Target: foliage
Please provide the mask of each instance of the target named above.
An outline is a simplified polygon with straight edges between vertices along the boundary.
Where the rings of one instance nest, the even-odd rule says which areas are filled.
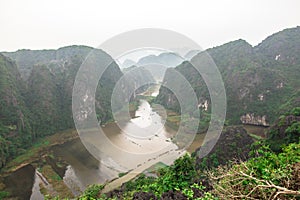
[[[292,111],[288,112],[280,117],[276,124],[272,126],[269,132],[266,142],[270,147],[273,151],[280,152],[282,147],[283,147],[291,143],[298,142],[299,142],[300,136],[300,120],[299,113],[300,107],[295,107],[297,108],[292,109]]]
[[[264,199],[275,199],[278,197],[282,197],[286,195],[299,196],[300,192],[294,189],[293,181],[300,181],[292,177],[294,163],[295,164],[300,162],[300,143],[293,143],[288,146],[283,148],[282,153],[277,154],[271,151],[268,146],[263,146],[257,150],[258,157],[253,158],[243,163],[234,166],[230,169],[220,168],[215,172],[210,173],[210,177],[214,182],[214,192],[223,199],[251,199],[255,198]]]
[[[298,176],[300,167],[294,167],[300,164],[300,143],[292,143],[283,147],[282,151],[278,153],[272,151],[265,141],[259,141],[252,144],[251,156],[247,161],[236,163],[233,158],[229,159],[225,165],[220,166],[220,156],[223,151],[228,152],[230,148],[237,149],[236,145],[244,144],[243,139],[248,141],[250,139],[244,136],[242,129],[236,127],[227,127],[226,134],[222,133],[220,140],[227,144],[227,149],[222,148],[222,151],[214,151],[202,160],[203,167],[200,167],[201,170],[196,170],[195,158],[186,155],[174,161],[174,165],[161,169],[157,172],[158,178],[148,177],[142,174],[136,179],[125,184],[121,190],[123,199],[132,199],[136,193],[142,194],[142,192],[153,194],[158,198],[166,197],[172,193],[178,192],[184,195],[188,199],[260,199],[273,199],[286,197],[291,198],[300,194],[299,189],[299,178]],[[284,128],[287,130],[300,132],[293,122]],[[203,184],[203,176],[207,175],[212,182],[209,187]],[[219,167],[205,171],[208,159],[214,165]],[[240,140],[241,144],[236,143]],[[250,149],[250,146],[246,148]]]
[[[292,109],[291,114],[296,116],[300,116],[300,107],[296,107]]]
[[[138,192],[142,192],[153,193],[158,199],[165,193],[172,191],[178,191],[190,199],[194,199],[194,189],[199,190],[203,194],[203,198],[198,199],[215,199],[210,193],[205,193],[205,186],[201,185],[201,183],[195,183],[197,173],[195,167],[195,159],[187,154],[182,157],[174,161],[174,164],[168,167],[163,168],[159,169],[157,178],[151,177],[146,177],[143,173],[139,177],[132,181],[127,182],[124,186],[123,198],[128,199],[132,199],[134,194]]]
[[[187,154],[180,158],[176,160],[175,161],[173,165],[172,165],[168,168],[162,168],[159,172],[160,175],[157,180],[153,183],[147,186],[143,185],[142,187],[143,191],[152,192],[157,196],[160,196],[163,192],[167,192],[167,191],[176,189],[177,190],[182,190],[182,189],[187,187],[190,183],[192,183],[196,173],[195,168],[195,163],[194,165],[195,160]]]
[[[299,95],[299,84],[300,86],[299,71],[300,61],[299,57],[300,49],[299,47],[300,27],[285,30],[271,36],[254,48],[244,40],[238,40],[216,47],[209,49],[204,52],[209,54],[221,73],[226,91],[227,105],[227,111],[226,122],[231,125],[241,123],[240,117],[248,113],[253,114],[256,116],[266,116],[267,123],[272,124],[281,114],[295,106],[300,106]],[[198,102],[202,103],[206,100],[208,101],[209,109],[211,109],[211,102],[209,93],[204,79],[189,62],[184,62],[175,68],[178,72],[182,74],[190,84],[194,90],[198,98]],[[172,91],[165,87],[161,87],[159,94],[156,99],[156,101],[167,108],[177,112],[180,112],[180,105]],[[169,83],[172,78],[171,72],[167,70],[163,83]],[[208,127],[209,121],[205,122],[201,119],[202,122],[200,132],[205,130],[205,123]],[[200,60],[203,54],[200,53],[191,60]],[[274,59],[280,54],[280,59]],[[211,112],[202,110],[204,112],[209,113]]]
[[[5,53],[6,57],[0,54],[0,139],[1,144],[0,149],[0,169],[8,160],[22,153],[27,148],[40,138],[64,130],[75,127],[72,116],[72,90],[77,71],[92,48],[81,46],[71,46],[55,50],[22,50],[15,52]],[[118,81],[122,74],[116,63],[112,63],[104,72],[103,77],[99,82],[96,94],[96,110],[99,120],[104,123],[112,119],[110,104],[111,94],[115,84]],[[108,54],[100,50],[96,50],[100,65],[104,59],[110,58]]]
[[[5,191],[0,191],[0,200],[1,200],[9,196],[9,192]]]
[[[209,170],[217,167],[220,165],[226,165],[230,164],[230,161],[237,160],[247,160],[249,157],[250,148],[253,142],[254,142],[252,138],[243,127],[239,126],[228,126],[223,129],[219,138],[216,142],[216,144],[212,144],[210,140],[204,144],[196,151],[194,155],[197,159],[197,168],[201,170]],[[213,146],[212,150],[204,157],[198,156],[201,151],[201,148],[205,149],[211,147],[209,146]]]
[[[95,184],[90,186],[89,186],[79,198],[81,200],[94,200],[99,199],[99,195],[100,191],[104,188],[104,185],[99,185]]]
[[[24,148],[28,147],[31,139],[31,129],[29,119],[29,112],[25,105],[23,97],[23,82],[20,78],[17,67],[14,62],[0,54],[0,144],[0,169],[6,163],[10,156],[14,156],[20,153]]]

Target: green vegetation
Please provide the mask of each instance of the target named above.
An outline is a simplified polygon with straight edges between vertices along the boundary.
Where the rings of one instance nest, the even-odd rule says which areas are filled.
[[[67,198],[73,197],[73,195],[69,189],[66,185],[62,183],[62,179],[53,169],[50,165],[45,165],[40,169],[42,174],[46,177],[49,182],[53,187],[54,190],[59,194],[60,194],[60,198]]]
[[[257,140],[261,140],[264,139],[260,136],[250,133],[248,133],[253,139]]]
[[[163,168],[159,170],[158,174],[160,175],[157,179],[151,178],[147,178],[143,176],[139,177],[139,180],[131,183],[126,183],[126,189],[129,191],[133,189],[141,190],[154,193],[159,198],[163,193],[173,189],[182,190],[186,188],[191,184],[196,173],[194,164],[195,160],[187,154],[181,158],[176,160],[173,165],[167,168]],[[145,184],[149,182],[151,184]]]
[[[278,152],[280,152],[282,148],[290,143],[297,142],[295,143],[299,142],[300,138],[300,107],[295,107],[291,112],[281,116],[277,121],[277,123],[273,126],[271,128],[268,135],[267,139],[267,143],[273,151]]]
[[[191,156],[188,154],[174,161],[174,165],[161,167],[152,167],[150,171],[156,173],[157,177],[149,176],[142,174],[133,180],[126,183],[120,188],[105,194],[101,193],[105,185],[94,185],[89,187],[78,199],[88,200],[93,199],[136,199],[140,198],[149,199],[171,199],[175,198],[184,199],[249,199],[258,198],[262,199],[275,198],[287,198],[291,199],[299,195],[299,183],[300,143],[287,140],[280,152],[274,152],[268,143],[269,139],[261,139],[250,147],[251,142],[251,138],[241,126],[236,127],[227,127],[222,133],[218,142],[209,155],[199,160],[196,153]],[[40,169],[50,183],[55,186],[55,190],[59,192],[60,196],[53,198],[58,200],[70,197],[71,195],[66,187],[60,184],[61,179],[48,164]],[[293,130],[293,124],[299,122],[300,118],[297,118],[299,108],[295,108],[290,112],[279,118],[268,134],[271,134],[273,127],[285,127],[280,131],[287,132],[284,130]],[[51,143],[53,139],[50,137],[36,145],[38,147]],[[287,117],[292,117],[296,119],[287,125],[281,121]],[[295,134],[300,134],[297,128]],[[245,159],[246,154],[251,155]],[[53,199],[49,195],[47,199]]]
[[[222,151],[217,151],[224,144],[221,142],[217,143],[216,146],[207,157],[196,161],[196,157],[192,157],[187,154],[179,159],[175,160],[174,164],[168,167],[158,169],[156,173],[159,177],[146,177],[143,173],[135,179],[126,183],[119,189],[110,192],[106,194],[101,194],[101,191],[104,186],[92,187],[87,190],[87,194],[84,193],[79,199],[136,199],[140,198],[149,199],[179,198],[180,199],[278,199],[296,199],[300,197],[299,179],[300,167],[300,142],[295,142],[287,139],[280,152],[273,152],[268,143],[268,139],[264,140],[262,139],[252,145],[248,152],[250,157],[246,161],[236,160],[234,156],[227,156],[226,162],[220,160],[220,156],[223,156]],[[242,129],[230,127],[221,135],[220,141],[223,141],[232,135],[237,137],[226,140],[228,148],[222,150],[230,154],[230,148],[238,152],[242,144],[236,142],[244,137]],[[300,121],[299,117],[298,121],[285,126],[285,130],[294,130],[291,132],[299,134],[300,130],[298,128],[294,129],[294,124]],[[286,114],[284,117],[299,115],[299,108],[295,108],[292,112]],[[203,165],[198,163],[207,162]],[[286,138],[291,138],[287,134]],[[276,123],[274,127],[279,126]],[[280,119],[276,122],[280,123]]]
[[[227,165],[231,161],[235,160],[242,161],[249,159],[249,153],[253,144],[254,140],[248,134],[244,128],[240,126],[232,126],[224,128],[217,142],[207,156],[203,158],[199,158],[197,150],[194,154],[197,158],[197,168],[204,170],[209,170],[216,167],[220,165]],[[212,144],[209,141],[200,148],[200,151],[202,147],[204,149]]]
[[[238,40],[207,50],[220,70],[225,85],[228,101],[226,127],[212,151],[205,158],[200,158],[197,152],[177,159],[172,166],[152,170],[158,177],[147,176],[143,174],[125,184],[120,188],[105,194],[100,193],[106,185],[92,185],[77,199],[177,199],[296,199],[300,199],[300,159],[300,106],[299,70],[300,40],[299,27],[274,34],[255,47],[253,47],[243,40]],[[0,168],[4,174],[29,162],[34,172],[33,163],[40,159],[41,165],[39,169],[60,196],[53,199],[72,198],[72,194],[62,180],[62,176],[53,166],[64,169],[64,164],[57,161],[51,166],[46,160],[55,160],[51,154],[44,156],[41,152],[51,145],[74,138],[74,133],[70,135],[61,133],[53,138],[47,136],[56,132],[74,127],[71,107],[72,89],[77,71],[92,48],[80,46],[73,46],[54,50],[43,50],[39,51],[23,50],[10,53],[0,54]],[[115,85],[122,73],[114,61],[105,72],[96,89],[96,100],[95,104],[97,117],[101,124],[112,120],[110,98]],[[200,117],[199,132],[206,132],[211,116],[210,98],[205,82],[189,62],[184,62],[175,68],[187,79],[194,90],[200,104],[208,101],[208,109],[200,109]],[[168,109],[167,124],[176,129],[181,121],[191,128],[187,116],[179,117],[180,109],[176,96],[166,88],[162,87],[157,98],[147,97],[149,101],[163,105]],[[275,123],[268,132],[265,139],[253,135],[249,136],[243,128],[238,126],[228,126],[241,123],[241,115],[254,114],[254,118],[245,123],[266,125],[261,118],[266,115],[266,123]],[[130,78],[128,87],[123,88],[125,93],[143,78],[150,80],[154,78],[142,69]],[[2,184],[0,188],[0,199],[13,197]],[[99,64],[110,57],[104,52],[97,49]],[[190,117],[197,114],[189,98],[186,98]],[[164,83],[173,79],[167,70]],[[129,110],[135,110],[137,106],[136,102],[131,102]],[[258,142],[251,147],[254,138]],[[120,102],[125,101],[120,94]],[[200,54],[193,59],[200,59]],[[206,148],[210,141],[201,148]],[[51,199],[51,195],[45,198]],[[45,188],[40,189],[45,192]]]
[[[50,136],[48,136],[44,138],[39,138],[33,146],[28,148],[28,149],[17,156],[8,163],[7,162],[6,166],[1,170],[5,172],[12,171],[16,168],[17,168],[24,163],[31,163],[35,161],[40,159],[40,155],[44,152],[48,151],[49,147],[58,144],[62,142],[66,142],[73,139],[77,136],[77,132],[74,130],[68,130],[66,131],[60,132]],[[50,153],[49,157],[53,156]]]
[[[118,174],[118,177],[122,177],[128,173],[129,172],[122,172]]]
[[[125,184],[121,194],[122,199],[132,199],[139,194],[143,194],[144,198],[148,194],[152,194],[153,199],[165,197],[172,191],[174,193],[178,192],[182,195],[182,199],[266,199],[287,198],[292,199],[293,197],[300,196],[299,185],[300,143],[292,143],[285,147],[280,154],[273,152],[265,144],[253,152],[256,156],[245,162],[233,165],[229,168],[225,166],[208,171],[196,171],[194,159],[187,155],[176,160],[174,165],[163,169],[158,172],[159,178],[146,177],[143,174],[136,179]],[[117,199],[113,192],[108,197],[101,193],[102,186],[91,186],[79,199]],[[200,182],[195,182],[205,175],[211,182],[208,188]]]
[[[300,106],[299,94],[299,68],[300,64],[299,55],[300,51],[299,34],[300,27],[284,30],[269,37],[256,47],[253,47],[244,40],[238,40],[213,48],[205,50],[212,58],[219,69],[223,79],[226,91],[227,101],[227,112],[226,121],[227,125],[235,125],[241,123],[241,116],[247,114],[254,114],[254,118],[246,122],[252,124],[263,125],[264,123],[257,118],[266,116],[266,124],[272,124],[281,115],[296,106]],[[184,62],[175,68],[179,72],[186,78],[194,90],[198,98],[198,102],[201,103],[208,101],[208,110],[201,109],[201,118],[199,128],[199,132],[205,132],[207,128],[210,118],[211,101],[205,81],[190,62]],[[180,113],[180,107],[175,95],[167,88],[161,87],[159,94],[156,99],[156,102],[176,112]],[[163,83],[169,83],[173,77],[171,72],[167,70]],[[201,62],[202,53],[198,53],[192,60]]]
[[[284,198],[291,199],[300,196],[299,183],[300,145],[299,143],[292,143],[282,149],[282,153],[277,154],[271,151],[268,146],[263,146],[255,152],[260,156],[251,159],[246,162],[236,165],[229,169],[225,168],[221,168],[216,171],[211,173],[209,177],[213,180],[214,189],[214,193],[222,199],[271,199]]]
[[[98,198],[99,196],[99,192],[105,187],[102,185],[93,185],[89,186],[79,198],[79,199],[83,200],[87,200],[100,199]]]
[[[9,196],[9,192],[5,191],[0,191],[0,200],[6,198],[4,197],[8,197]]]
[[[196,176],[197,172],[195,166],[195,159],[187,154],[182,157],[176,160],[173,165],[158,170],[158,178],[147,177],[143,174],[134,180],[126,183],[122,192],[122,199],[134,199],[138,195],[137,192],[142,192],[149,193],[154,199],[163,197],[165,195],[170,191],[176,192],[184,198],[193,199],[215,199],[211,193],[206,192],[206,186],[202,185],[202,183],[198,181]],[[87,189],[79,199],[117,199],[117,197],[112,194],[107,194],[111,196],[109,197],[103,194],[101,196],[101,189],[104,187],[100,185],[98,186],[93,186]]]
[[[74,124],[72,116],[72,91],[75,78],[77,71],[92,48],[83,46],[71,46],[55,50],[39,50],[35,51],[27,50],[21,50],[16,52],[4,53],[7,57],[0,54],[0,159],[0,169],[11,159],[22,153],[41,138],[63,130],[74,128]],[[103,77],[99,82],[96,94],[96,111],[98,119],[102,124],[112,120],[112,115],[110,105],[111,94],[115,84],[120,78],[122,74],[116,63],[112,63],[104,72]],[[96,50],[100,65],[105,59],[110,58],[108,54],[100,50]]]
[[[22,152],[29,146],[31,138],[31,131],[29,116],[29,112],[25,105],[24,99],[22,95],[23,93],[24,86],[23,82],[20,78],[17,67],[11,60],[7,58],[0,54],[0,144],[0,169],[5,165],[9,157],[17,155]]]

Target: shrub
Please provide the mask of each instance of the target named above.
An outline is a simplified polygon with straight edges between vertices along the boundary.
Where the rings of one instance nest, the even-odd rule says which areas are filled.
[[[300,192],[296,190],[293,190],[292,178],[293,168],[293,164],[300,162],[300,143],[292,143],[282,149],[282,153],[277,154],[271,151],[268,146],[263,146],[256,152],[261,156],[250,159],[246,162],[234,166],[230,169],[220,168],[215,173],[210,173],[210,177],[214,182],[214,192],[223,199],[275,199],[285,195],[289,196],[300,196]]]

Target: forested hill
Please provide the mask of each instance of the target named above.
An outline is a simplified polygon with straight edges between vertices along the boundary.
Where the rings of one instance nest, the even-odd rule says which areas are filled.
[[[244,40],[236,40],[223,45],[206,50],[206,51],[212,58],[219,69],[223,79],[225,86],[227,98],[227,118],[226,123],[233,124],[246,123],[244,124],[267,125],[272,124],[278,116],[295,106],[299,106],[300,102],[300,83],[299,79],[300,75],[300,61],[299,57],[300,53],[300,27],[287,29],[270,36],[257,46],[253,47]],[[185,62],[174,68],[184,75],[186,79],[190,82],[198,97],[199,105],[203,105],[207,101],[208,107],[207,111],[202,109],[203,114],[202,117],[209,117],[210,103],[210,99],[207,88],[202,78],[195,70],[189,62]],[[157,102],[173,110],[179,110],[179,106],[175,96],[167,89],[162,87],[157,98]],[[204,52],[201,52],[192,59],[199,59]],[[168,82],[166,74],[164,82]],[[202,130],[205,130],[204,125]]]
[[[0,168],[4,165],[8,156],[15,154],[16,148],[21,145],[22,145],[26,148],[31,132],[29,112],[25,105],[24,96],[24,83],[21,78],[16,65],[12,60],[0,54],[0,145]],[[17,144],[16,139],[21,137],[22,144]],[[16,143],[15,147],[10,144],[12,143]]]
[[[37,138],[73,127],[73,123],[71,106],[72,102],[72,91],[76,73],[87,55],[92,49],[91,47],[79,46],[71,46],[53,50],[20,50],[15,52],[0,54],[0,143],[0,168],[4,165],[8,158],[16,155],[20,153],[34,142]],[[116,63],[112,63],[106,70],[103,75],[106,80],[101,79],[96,92],[96,109],[97,115],[102,123],[110,120],[112,116],[110,106],[110,97],[115,84],[123,74]],[[104,60],[110,56],[101,50],[95,50],[100,60]]]

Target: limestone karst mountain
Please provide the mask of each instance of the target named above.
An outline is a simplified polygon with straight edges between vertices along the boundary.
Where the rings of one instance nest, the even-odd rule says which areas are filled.
[[[299,71],[300,64],[299,55],[300,47],[299,43],[300,31],[300,27],[284,30],[269,37],[257,46],[253,47],[244,40],[238,40],[216,47],[204,51],[209,54],[217,66],[222,76],[225,86],[227,98],[227,123],[232,124],[237,124],[241,123],[267,126],[275,120],[281,114],[295,106],[299,106],[300,102],[299,95],[300,86],[299,79],[300,76]],[[210,97],[205,83],[201,76],[193,67],[189,62],[185,62],[175,68],[178,71],[188,80],[198,96],[199,105],[208,104],[208,108],[204,113],[203,117],[207,117],[206,111],[209,116],[210,104]],[[179,111],[179,105],[174,94],[167,89],[162,87],[157,98],[157,102],[173,110]],[[200,58],[204,52],[200,52],[191,60]],[[164,82],[168,82],[166,74]]]

